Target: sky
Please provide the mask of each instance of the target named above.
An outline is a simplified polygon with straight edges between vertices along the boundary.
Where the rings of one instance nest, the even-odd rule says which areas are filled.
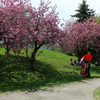
[[[61,20],[63,19],[67,21],[68,20],[73,21],[76,19],[70,16],[71,15],[77,14],[76,13],[75,9],[76,10],[77,10],[79,6],[80,3],[81,5],[83,0],[48,0],[51,1],[51,4],[49,5],[54,6],[56,3],[57,7],[56,11],[59,12],[59,15],[58,15]],[[89,6],[89,10],[90,9],[96,10],[95,11],[96,14],[100,14],[100,0],[86,0],[86,4],[90,5]],[[40,3],[40,0],[31,0],[31,2],[34,7],[38,7]],[[47,0],[44,1],[46,2]]]

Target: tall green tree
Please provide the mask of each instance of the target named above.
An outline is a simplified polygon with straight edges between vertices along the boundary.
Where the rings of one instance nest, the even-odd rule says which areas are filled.
[[[74,15],[70,15],[73,17],[77,17],[77,21],[80,22],[81,22],[89,18],[90,18],[90,17],[95,15],[95,11],[93,9],[89,9],[89,5],[85,3],[87,2],[84,0],[83,0],[81,5],[80,3],[79,6],[77,10],[74,11],[78,12]]]

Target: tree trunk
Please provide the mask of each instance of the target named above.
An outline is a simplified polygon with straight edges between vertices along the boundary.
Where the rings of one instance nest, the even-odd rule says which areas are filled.
[[[34,65],[35,63],[35,58],[36,54],[39,49],[43,44],[39,44],[38,46],[36,41],[34,51],[32,53],[30,61],[30,69],[33,71],[35,67]]]
[[[35,49],[32,53],[30,61],[30,68],[33,72],[35,65],[34,67],[35,61],[35,56],[36,54]]]
[[[34,66],[35,60],[31,59],[30,60],[30,70],[34,71],[32,70],[34,70]]]
[[[10,54],[9,53],[10,50],[9,45],[9,38],[7,41],[4,37],[4,41],[6,46],[6,55],[8,58]]]
[[[10,51],[8,46],[7,44],[6,53],[7,51],[7,56],[9,56],[9,51]]]

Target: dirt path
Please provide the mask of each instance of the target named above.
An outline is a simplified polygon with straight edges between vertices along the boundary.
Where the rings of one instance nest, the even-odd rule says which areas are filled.
[[[4,94],[0,94],[0,100],[94,100],[93,95],[94,90],[99,87],[100,87],[100,78],[98,79],[91,80],[80,82],[82,83],[74,83],[58,87],[48,88],[42,90],[27,92],[12,92]]]

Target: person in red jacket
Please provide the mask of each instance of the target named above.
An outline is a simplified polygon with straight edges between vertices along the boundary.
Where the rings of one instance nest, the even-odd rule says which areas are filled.
[[[81,70],[80,73],[84,79],[85,76],[86,77],[90,77],[90,73],[89,68],[90,70],[90,64],[87,57],[83,58],[82,58],[80,62],[81,66]]]

